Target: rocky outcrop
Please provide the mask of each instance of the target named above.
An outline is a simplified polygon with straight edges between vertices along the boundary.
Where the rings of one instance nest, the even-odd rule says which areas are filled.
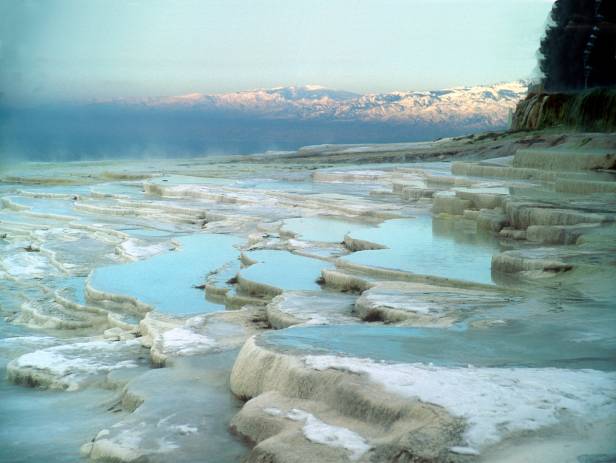
[[[614,169],[616,166],[616,149],[609,151],[592,151],[581,149],[571,150],[573,149],[565,150],[554,148],[541,150],[537,149],[526,149],[518,150],[513,159],[513,167],[534,168],[545,170],[568,171],[577,171],[607,169]]]
[[[272,328],[281,329],[300,324],[321,324],[352,323],[357,321],[351,314],[356,297],[352,295],[343,294],[335,292],[315,291],[287,291],[273,299],[266,307],[267,318]]]
[[[358,317],[365,321],[381,321],[387,323],[400,323],[404,325],[421,326],[449,326],[467,314],[469,308],[498,307],[507,299],[503,294],[496,290],[474,290],[451,287],[445,287],[420,283],[394,282],[382,282],[363,292],[355,303],[355,311]]]
[[[566,127],[581,130],[607,132],[616,130],[616,90],[612,88],[603,88],[574,93],[532,93],[519,103],[513,116],[512,125],[512,130],[538,130],[553,127]]]
[[[305,439],[291,438],[303,443],[305,453],[299,454],[300,448],[286,445],[285,440],[297,432],[297,424],[286,417],[282,410],[300,405],[315,413],[327,409],[327,421],[354,431],[360,431],[355,426],[358,421],[364,421],[362,429],[369,432],[371,450],[357,460],[389,461],[408,462],[424,461],[443,462],[461,461],[460,456],[449,452],[449,448],[459,443],[463,425],[461,421],[447,413],[443,408],[415,400],[405,400],[387,392],[381,387],[356,374],[331,369],[320,371],[308,367],[297,357],[278,353],[259,346],[253,337],[246,342],[236,361],[231,374],[231,390],[240,398],[253,398],[265,393],[270,394],[259,399],[261,406],[257,417],[253,401],[233,421],[234,428],[247,438],[257,443],[248,460],[253,462],[272,461],[313,461],[330,462],[349,461],[338,449],[324,446],[307,446]],[[312,451],[320,451],[320,460],[311,459]],[[320,407],[315,410],[310,409],[310,402],[320,402]],[[280,412],[280,422],[275,422],[278,414],[274,409]]]
[[[136,368],[143,364],[141,346],[137,340],[119,341],[110,341],[102,339],[87,338],[77,342],[49,347],[25,354],[11,361],[7,366],[7,375],[9,380],[15,383],[36,387],[54,389],[65,389],[71,391],[96,383],[101,384],[105,382],[107,374],[113,370],[129,368]]]

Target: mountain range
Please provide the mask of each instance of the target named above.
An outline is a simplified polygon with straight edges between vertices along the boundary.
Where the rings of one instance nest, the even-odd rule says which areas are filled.
[[[193,93],[184,95],[154,98],[112,100],[102,104],[118,104],[133,107],[168,109],[187,109],[209,113],[219,112],[254,117],[277,119],[332,120],[401,123],[443,124],[480,129],[492,128],[505,126],[510,112],[527,91],[527,85],[521,81],[432,91],[402,91],[387,93],[356,94],[352,92],[329,89],[318,85],[294,86],[216,94]]]
[[[271,150],[295,150],[305,145],[414,142],[508,128],[509,114],[527,91],[526,83],[519,81],[492,85],[462,87],[433,91],[409,91],[362,94],[325,88],[320,86],[283,87],[217,94],[194,93],[185,95],[150,98],[129,98],[21,108],[0,107],[0,150],[15,152],[27,159],[52,159],[63,160],[134,156],[189,156],[213,153],[256,153]]]

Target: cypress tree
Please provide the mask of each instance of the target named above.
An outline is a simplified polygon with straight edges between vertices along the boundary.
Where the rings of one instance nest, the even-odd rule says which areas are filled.
[[[591,87],[616,85],[616,0],[558,0],[554,3],[551,15],[552,23],[547,29],[540,47],[540,68],[544,76],[543,83],[546,90],[555,91],[578,90]]]

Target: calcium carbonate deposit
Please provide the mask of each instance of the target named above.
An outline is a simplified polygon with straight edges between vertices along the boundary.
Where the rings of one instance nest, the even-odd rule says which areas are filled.
[[[614,135],[520,133],[416,144],[312,147],[291,153],[170,160],[18,164],[0,173],[0,392],[0,461],[218,462],[511,462],[594,463],[616,461],[616,235],[615,166],[609,163],[616,146]]]

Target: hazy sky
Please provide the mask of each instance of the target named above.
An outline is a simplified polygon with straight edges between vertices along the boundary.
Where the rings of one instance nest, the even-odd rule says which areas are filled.
[[[194,92],[219,92],[288,85],[319,84],[334,88],[363,92],[444,88],[453,86],[495,82],[529,77],[536,66],[536,51],[552,2],[548,0],[253,0],[0,0],[0,91],[8,102],[28,102],[180,94]]]

